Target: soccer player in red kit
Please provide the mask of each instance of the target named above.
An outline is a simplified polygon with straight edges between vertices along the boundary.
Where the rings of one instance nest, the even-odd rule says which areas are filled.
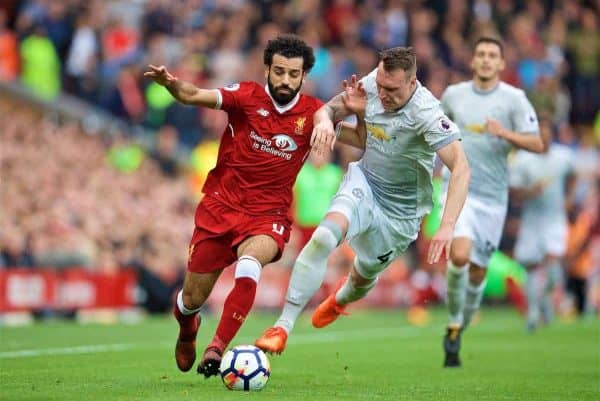
[[[174,314],[180,326],[175,352],[175,359],[180,370],[189,371],[196,359],[196,337],[200,322],[199,310],[206,300],[223,269],[235,262],[235,284],[225,301],[221,318],[214,337],[206,349],[197,371],[207,377],[217,375],[222,354],[241,326],[253,304],[262,266],[279,258],[290,234],[292,190],[296,177],[310,150],[313,114],[323,103],[317,99],[299,93],[307,74],[314,65],[313,50],[296,35],[282,35],[270,41],[264,51],[266,85],[250,82],[241,82],[215,90],[202,89],[178,79],[168,72],[164,66],[151,66],[144,74],[165,87],[179,102],[224,110],[228,113],[229,123],[222,136],[216,167],[209,173],[203,189],[205,195],[195,212],[195,227],[189,249],[188,269],[182,291],[178,294]]]

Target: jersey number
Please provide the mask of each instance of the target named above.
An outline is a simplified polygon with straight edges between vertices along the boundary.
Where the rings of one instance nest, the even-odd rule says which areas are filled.
[[[385,262],[389,261],[390,257],[393,252],[391,249],[390,251],[382,255],[378,256],[377,255],[378,260],[382,263],[387,263]]]
[[[285,228],[284,226],[274,223],[273,223],[272,227],[272,231],[280,235],[283,235]]]

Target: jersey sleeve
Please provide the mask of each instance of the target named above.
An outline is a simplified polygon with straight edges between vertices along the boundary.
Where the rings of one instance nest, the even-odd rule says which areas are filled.
[[[223,110],[227,112],[233,112],[242,109],[245,102],[253,96],[253,93],[257,85],[253,82],[241,82],[239,83],[235,83],[218,89],[219,97],[217,106],[214,108]]]
[[[377,92],[376,77],[377,69],[374,69],[367,75],[363,77],[359,80],[362,84],[365,91],[367,95],[368,100],[372,98],[377,97]]]
[[[423,121],[423,133],[425,140],[432,149],[436,151],[456,140],[460,140],[461,138],[460,131],[457,125],[446,115],[444,113],[440,105],[427,110],[424,110],[419,113],[420,117]]]
[[[527,98],[523,91],[520,91],[515,100],[512,113],[512,121],[515,132],[522,133],[526,133],[539,135],[539,126],[535,110]]]

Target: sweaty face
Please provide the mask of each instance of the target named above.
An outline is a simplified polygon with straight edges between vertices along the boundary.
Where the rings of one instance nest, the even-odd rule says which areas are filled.
[[[278,104],[283,105],[289,103],[296,95],[300,91],[305,75],[303,68],[303,57],[287,58],[278,54],[274,54],[271,66],[266,70],[266,74],[269,90],[273,98]]]
[[[487,43],[483,42],[476,46],[473,58],[471,64],[471,66],[477,79],[484,81],[488,81],[496,79],[499,77],[499,73],[504,69],[505,64],[499,46],[493,43]]]
[[[381,61],[377,69],[376,80],[378,95],[381,101],[385,111],[394,111],[400,108],[406,104],[410,98],[416,85],[416,77],[411,75],[402,69],[398,69],[390,72],[385,70]]]

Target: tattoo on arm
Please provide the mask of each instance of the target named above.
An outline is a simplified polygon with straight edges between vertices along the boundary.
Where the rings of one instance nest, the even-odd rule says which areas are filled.
[[[342,118],[346,116],[346,110],[344,105],[342,101],[342,94],[337,94],[339,95],[334,96],[331,100],[326,103],[326,110],[332,121],[335,121]]]

